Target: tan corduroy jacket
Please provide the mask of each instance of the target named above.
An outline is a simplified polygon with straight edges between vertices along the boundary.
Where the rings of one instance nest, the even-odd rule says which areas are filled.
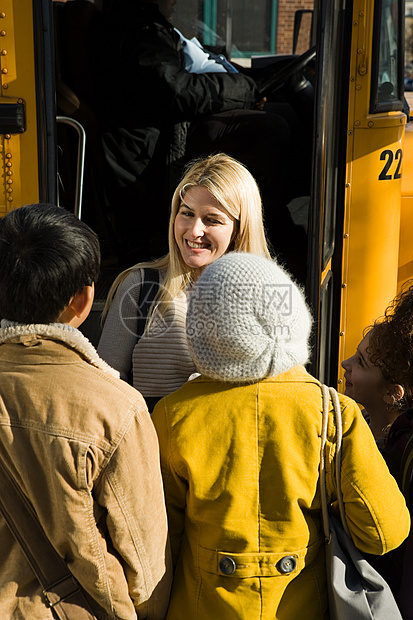
[[[171,541],[175,571],[168,620],[301,620],[327,620],[327,606],[319,476],[322,416],[321,385],[300,366],[282,374],[250,385],[225,384],[199,377],[157,403],[152,416],[159,438]],[[356,403],[345,396],[340,396],[343,421],[343,462],[341,483],[349,526],[355,544],[364,551],[380,555],[401,544],[408,534],[410,520],[404,499],[388,470]],[[330,455],[327,468],[328,499],[335,500],[334,465],[335,429],[331,411],[328,435]]]
[[[143,400],[139,393],[117,377],[117,373],[99,358],[94,348],[77,329],[53,325],[18,325],[0,329],[0,447],[3,459],[33,506],[47,535],[87,593],[93,609],[99,618],[128,620],[141,619],[161,620],[165,615],[169,595],[171,575],[164,504],[157,438]],[[40,585],[0,514],[0,619],[50,619],[54,617],[43,601]]]

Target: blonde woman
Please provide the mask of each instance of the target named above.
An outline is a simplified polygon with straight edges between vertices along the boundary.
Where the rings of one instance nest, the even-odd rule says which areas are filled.
[[[260,192],[254,178],[244,166],[232,158],[221,153],[192,162],[173,195],[169,228],[169,254],[152,262],[137,264],[120,274],[111,288],[103,315],[104,324],[98,350],[102,358],[119,371],[123,379],[132,381],[133,386],[142,393],[151,409],[157,400],[181,387],[196,370],[186,344],[185,325],[188,293],[204,268],[229,251],[240,251],[270,257],[263,222]],[[139,324],[147,315],[142,316],[141,287],[148,268],[156,270],[160,285],[141,338]]]

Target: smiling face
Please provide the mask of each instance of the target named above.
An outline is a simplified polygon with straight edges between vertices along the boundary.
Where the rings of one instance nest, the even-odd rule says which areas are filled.
[[[228,215],[208,190],[200,186],[194,186],[189,189],[181,200],[179,209],[174,222],[174,236],[184,262],[193,269],[201,270],[226,253],[235,235],[235,220]]]
[[[345,394],[352,398],[370,412],[382,407],[385,402],[389,389],[389,385],[383,376],[382,371],[371,363],[367,351],[369,343],[370,335],[368,332],[360,343],[355,354],[341,363],[345,371],[344,377],[346,383],[345,390]]]

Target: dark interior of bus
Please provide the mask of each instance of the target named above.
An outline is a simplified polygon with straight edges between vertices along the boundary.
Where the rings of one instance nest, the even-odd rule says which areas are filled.
[[[101,279],[97,287],[97,309],[100,310],[109,287],[116,274],[128,265],[119,254],[113,217],[113,205],[109,205],[105,189],[105,164],[101,138],[100,99],[103,86],[112,87],[105,62],[107,48],[105,44],[101,8],[88,0],[71,0],[67,2],[52,2],[55,40],[55,72],[57,117],[58,203],[69,210],[74,209],[79,150],[79,132],[64,120],[68,118],[77,121],[85,131],[86,138],[81,218],[98,233],[101,244],[103,264]],[[315,47],[304,53],[253,59],[251,67],[263,71],[265,66],[276,62],[276,73],[266,72],[261,85],[261,94],[267,98],[267,104],[287,117],[293,130],[289,157],[288,194],[288,223],[270,213],[264,213],[267,234],[274,251],[301,284],[305,284],[307,272],[307,238],[310,195],[313,136],[315,62]],[[165,195],[171,197],[174,187],[168,187],[166,178]],[[277,191],[277,173],[274,169],[274,191]],[[149,260],[157,256],[141,257]],[[96,340],[96,334],[92,334],[92,340]]]

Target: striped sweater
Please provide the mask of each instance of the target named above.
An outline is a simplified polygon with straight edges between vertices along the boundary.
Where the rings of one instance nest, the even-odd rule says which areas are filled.
[[[138,315],[137,310],[142,278],[142,270],[138,269],[129,273],[120,286],[112,303],[104,325],[98,348],[99,355],[114,368],[119,371],[122,379],[128,380],[132,368],[133,386],[141,392],[144,397],[158,397],[167,395],[181,387],[196,370],[187,346],[185,328],[187,301],[185,293],[180,293],[173,301],[163,319],[155,318],[151,324],[149,331],[145,332],[139,341],[137,334]]]

